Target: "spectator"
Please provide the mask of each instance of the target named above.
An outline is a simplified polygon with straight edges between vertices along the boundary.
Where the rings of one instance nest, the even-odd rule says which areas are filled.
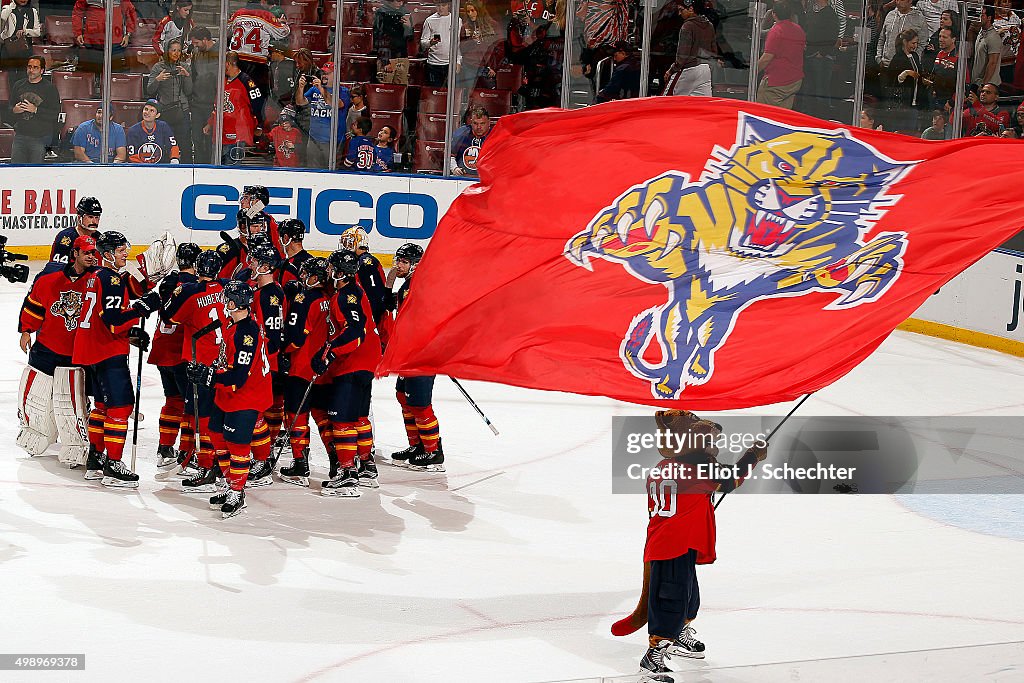
[[[882,124],[876,120],[876,116],[875,111],[869,108],[866,108],[860,112],[860,127],[873,130],[882,130],[884,129]]]
[[[112,15],[112,39],[111,52],[113,73],[126,71],[125,51],[137,26],[137,17],[135,8],[130,0],[76,0],[72,14],[72,25],[76,43],[79,48],[78,55],[79,59],[78,68],[83,71],[99,74],[103,74],[106,14],[109,3]]]
[[[801,22],[806,34],[806,50],[804,63],[805,77],[803,83],[802,94],[805,100],[804,112],[822,119],[831,119],[833,67],[835,63],[835,52],[841,38],[839,18],[828,0],[812,0]]]
[[[806,41],[803,29],[792,21],[792,10],[786,2],[775,2],[774,13],[777,21],[768,32],[763,52],[757,63],[757,69],[764,72],[757,90],[756,101],[765,104],[791,109],[796,95],[801,86],[804,74],[803,63]]]
[[[212,152],[212,140],[203,130],[202,123],[215,108],[216,93],[219,74],[218,54],[215,49],[215,43],[208,28],[203,25],[192,30],[192,61],[191,65],[192,83],[192,94],[189,100],[190,113],[195,119],[190,127],[192,136],[193,158],[194,163],[205,164],[214,163]]]
[[[278,41],[288,37],[291,30],[287,24],[275,17],[267,0],[250,0],[246,6],[232,14],[228,22],[228,33],[231,37],[228,49],[237,53],[243,69],[256,84],[261,93],[261,98],[253,108],[253,113],[256,117],[259,125],[263,126],[263,100],[271,91],[269,60],[269,46],[272,41]]]
[[[385,125],[381,127],[376,138],[376,144],[374,148],[375,160],[374,171],[381,172],[392,172],[395,168],[395,151],[394,146],[398,136],[397,132],[391,125]]]
[[[1003,136],[1007,137],[1020,139],[1024,138],[1024,102],[1016,110],[1012,122],[1012,127],[1004,131]]]
[[[956,0],[918,0],[916,4],[916,8],[923,16],[927,27],[925,33],[918,33],[922,41],[927,36],[932,36],[936,34],[938,30],[944,26],[941,16],[947,12],[956,12],[958,8]]]
[[[27,77],[15,83],[11,89],[9,101],[13,103],[11,110],[14,121],[15,137],[13,142],[11,164],[39,164],[43,162],[46,148],[51,142],[61,108],[60,97],[54,85],[49,80],[43,80],[44,60],[38,56],[32,56],[27,59],[26,66]]]
[[[995,15],[993,23],[993,27],[1000,37],[1002,43],[1000,65],[1000,82],[1012,82],[1015,62],[1020,45],[1021,27],[1021,19],[1011,9],[1011,0],[995,0]]]
[[[306,75],[306,83],[312,83],[313,77],[318,78],[322,77],[322,71],[317,67],[310,50],[302,48],[292,53],[296,64],[296,82],[292,100],[297,124],[300,130],[304,135],[308,136],[310,124],[310,113],[309,104],[301,105],[296,101],[299,94],[301,94],[299,80],[302,75]]]
[[[969,98],[970,105],[963,113],[963,132],[965,136],[1001,136],[1005,130],[1012,127],[1012,123],[1009,112],[998,105],[999,92],[998,87],[995,83],[987,83],[980,87],[977,97],[972,94]]]
[[[703,0],[678,0],[677,5],[679,16],[683,22],[679,30],[675,61],[665,74],[666,82],[664,93],[668,95],[697,96],[712,97],[712,75],[710,61],[717,56],[715,28],[703,13]]]
[[[37,10],[31,6],[29,0],[16,0],[0,9],[0,70],[8,72],[8,83],[14,83],[26,78],[27,72],[25,67],[32,51],[33,40],[40,37],[42,30],[42,24]]]
[[[128,157],[131,163],[155,164],[178,164],[180,160],[180,150],[172,127],[160,119],[162,108],[161,104],[152,99],[147,101],[142,110],[142,120],[129,128],[126,133]]]
[[[942,49],[939,44],[939,32],[944,28],[950,28],[955,36],[959,31],[959,18],[958,13],[952,10],[944,10],[941,14],[939,20],[939,28],[931,34],[931,36],[925,45],[923,53],[923,65],[926,70],[931,70],[937,54]],[[925,0],[921,4],[928,2],[930,5],[930,0]]]
[[[413,28],[410,13],[401,0],[384,0],[383,4],[375,10],[373,22],[373,48],[377,58],[377,82],[386,83],[409,84],[408,42],[413,36]]]
[[[287,56],[287,45],[283,42],[273,42],[270,47],[270,76],[272,88],[271,95],[278,112],[293,104],[294,98],[294,92],[297,80],[297,71],[296,62]]]
[[[947,124],[947,116],[943,110],[933,110],[931,116],[931,126],[925,129],[921,136],[924,140],[947,140],[952,138],[952,133],[951,126]]]
[[[491,123],[489,115],[486,109],[480,106],[472,106],[467,113],[467,124],[462,126],[455,131],[452,137],[449,165],[452,174],[458,176],[477,176],[477,162],[481,148],[489,134],[491,129]]]
[[[596,94],[595,101],[597,103],[621,99],[635,98],[639,96],[641,67],[639,55],[632,45],[625,41],[620,41],[615,44],[612,57],[614,65],[609,82]]]
[[[225,57],[225,73],[223,122],[221,126],[217,126],[216,111],[212,111],[203,132],[210,135],[213,130],[221,130],[222,148],[222,164],[227,165],[238,165],[244,158],[246,149],[253,145],[257,122],[252,110],[252,100],[259,96],[258,87],[239,67],[239,58],[236,52],[228,52]]]
[[[955,29],[951,27],[940,28],[938,35],[939,51],[936,55],[931,71],[932,91],[932,100],[933,106],[943,108],[946,112],[951,112],[956,94],[957,73],[959,56],[959,43],[956,38],[957,34]]]
[[[994,83],[997,87],[1001,84],[1000,75],[1000,63],[1002,52],[1002,41],[998,33],[993,26],[995,11],[991,6],[983,5],[981,11],[981,30],[976,39],[974,47],[974,58],[972,72],[972,82],[980,86],[985,83]]]
[[[913,29],[906,29],[897,36],[898,51],[891,60],[889,70],[891,106],[897,110],[893,127],[898,130],[917,132],[920,128],[919,111],[928,107],[929,99],[928,91],[933,83],[922,75],[921,61],[918,55],[919,37]]]
[[[93,120],[85,121],[77,127],[72,139],[74,158],[76,162],[85,163],[101,163],[102,135],[104,120],[102,107],[98,107]],[[112,122],[106,117],[109,124],[108,153],[107,163],[123,163],[127,160],[126,135],[123,127],[119,124]]]
[[[304,73],[299,78],[299,92],[296,98],[296,103],[301,106],[308,105],[310,113],[310,125],[306,150],[306,165],[312,168],[327,168],[330,161],[330,144],[334,95],[335,66],[331,61],[323,65],[322,78],[314,77],[309,81]],[[337,142],[344,140],[344,124],[351,101],[348,89],[342,86],[338,90],[338,118],[335,126],[337,130]]]
[[[147,95],[156,99],[160,105],[160,115],[164,124],[170,127],[180,146],[182,160],[186,163],[192,163],[190,107],[189,99],[193,91],[193,82],[191,74],[182,61],[182,38],[172,38],[166,45],[166,51],[162,58],[153,66],[146,88]]]
[[[370,110],[365,101],[365,86],[356,83],[350,90],[351,105],[346,116],[346,136],[351,136],[352,126],[359,118],[365,117],[370,118]]]
[[[477,86],[478,77],[485,74],[480,74],[481,68],[487,71],[486,62],[487,53],[496,40],[496,24],[488,15],[486,9],[478,0],[461,3],[460,51],[463,61],[463,67],[459,73],[460,87],[473,88]]]
[[[195,27],[195,23],[190,17],[193,7],[193,0],[175,0],[173,10],[157,24],[153,37],[152,43],[158,54],[163,55],[169,42],[173,39],[180,38],[183,47],[187,52],[191,46],[191,34]]]
[[[907,29],[913,29],[920,36],[930,35],[924,15],[916,9],[911,7],[911,0],[896,0],[895,8],[886,15],[880,33],[876,49],[876,59],[882,67],[888,68],[898,48],[897,37],[901,32]],[[923,52],[923,47],[919,47],[918,56]]]
[[[300,163],[299,152],[302,147],[302,134],[297,127],[291,108],[285,108],[278,117],[278,124],[269,132],[275,153],[275,165],[279,167],[298,167]]]
[[[436,86],[446,86],[448,81],[449,60],[451,49],[451,35],[452,25],[451,4],[446,0],[437,0],[435,13],[427,17],[422,28],[421,46],[426,52],[426,73],[427,85]],[[460,53],[456,55],[456,70],[461,69],[462,57]],[[459,19],[458,31],[463,30]]]
[[[344,167],[349,170],[364,171],[370,171],[374,169],[375,161],[375,142],[368,135],[372,128],[372,121],[365,117],[359,117],[352,125],[350,130],[351,136],[348,142],[348,150],[344,160]]]

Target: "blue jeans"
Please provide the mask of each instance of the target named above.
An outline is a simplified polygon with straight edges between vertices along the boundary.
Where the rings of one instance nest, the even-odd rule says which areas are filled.
[[[46,146],[51,143],[52,136],[48,135],[39,137],[20,135],[16,135],[13,142],[12,151],[11,164],[42,164],[45,154]]]

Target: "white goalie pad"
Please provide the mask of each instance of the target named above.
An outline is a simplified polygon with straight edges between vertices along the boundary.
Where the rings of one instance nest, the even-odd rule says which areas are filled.
[[[83,369],[78,367],[57,367],[54,372],[53,385],[53,411],[59,438],[62,445],[58,459],[63,463],[72,467],[86,463],[89,448],[88,431],[88,405],[85,394],[85,374]]]
[[[56,441],[57,431],[52,410],[52,398],[53,378],[27,365],[21,376],[18,398],[18,415],[21,427],[15,442],[32,456],[42,455],[50,445]]]
[[[135,262],[129,261],[124,269],[135,279],[140,282],[147,280],[157,282],[177,266],[176,258],[177,244],[170,232],[165,232],[160,238],[155,241],[143,252],[137,256]]]

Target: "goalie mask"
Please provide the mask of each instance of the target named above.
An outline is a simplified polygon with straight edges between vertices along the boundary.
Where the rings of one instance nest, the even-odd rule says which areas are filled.
[[[345,230],[342,234],[339,240],[339,248],[356,252],[360,249],[368,249],[368,235],[362,228],[356,227],[352,227]]]

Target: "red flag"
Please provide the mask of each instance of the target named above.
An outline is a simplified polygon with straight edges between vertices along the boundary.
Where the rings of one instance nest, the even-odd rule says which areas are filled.
[[[938,143],[829,123],[769,106],[706,98],[669,97],[617,102],[573,111],[546,110],[504,117],[488,139],[479,163],[480,182],[459,197],[445,216],[419,268],[378,372],[441,374],[535,388],[605,396],[632,402],[710,410],[733,409],[790,400],[836,381],[864,359],[935,290],[1021,228],[1024,203],[1024,167],[1018,142],[975,138]]]

